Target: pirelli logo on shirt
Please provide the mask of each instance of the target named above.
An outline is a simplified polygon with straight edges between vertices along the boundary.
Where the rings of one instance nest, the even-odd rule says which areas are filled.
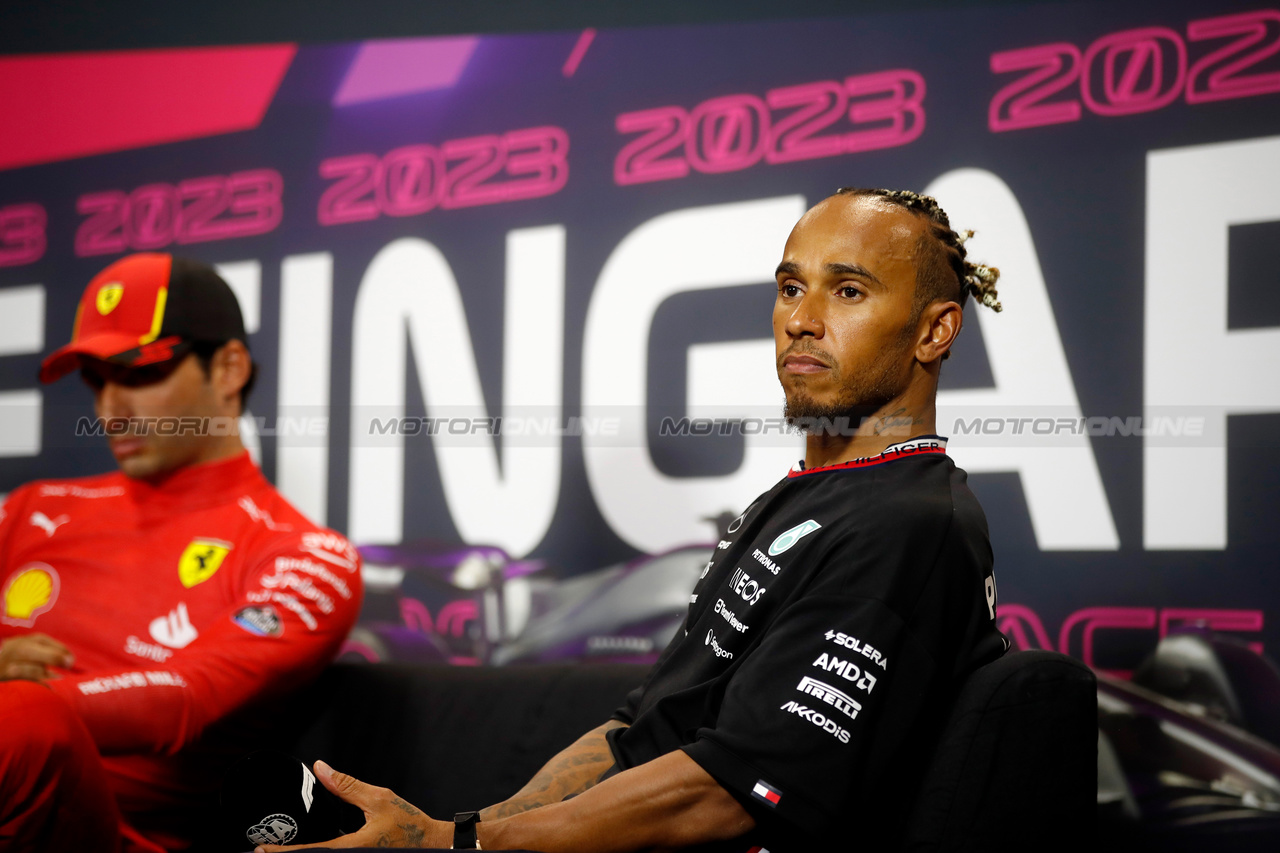
[[[817,700],[831,706],[852,720],[856,718],[858,713],[862,708],[861,704],[845,693],[828,684],[806,676],[801,679],[796,688],[800,692],[813,697]]]
[[[178,568],[179,579],[186,588],[191,588],[207,580],[217,572],[230,550],[234,547],[232,543],[210,538],[195,538],[187,545],[179,559]]]

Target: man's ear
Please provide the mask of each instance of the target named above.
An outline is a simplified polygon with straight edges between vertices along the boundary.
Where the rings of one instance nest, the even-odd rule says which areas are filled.
[[[214,353],[210,367],[210,377],[220,398],[226,403],[234,399],[238,408],[240,391],[248,382],[252,373],[252,360],[248,350],[244,343],[236,338],[227,342]]]
[[[960,305],[953,301],[933,303],[926,307],[921,316],[920,327],[922,333],[914,357],[922,364],[931,364],[945,358],[959,333],[963,323],[963,312]]]

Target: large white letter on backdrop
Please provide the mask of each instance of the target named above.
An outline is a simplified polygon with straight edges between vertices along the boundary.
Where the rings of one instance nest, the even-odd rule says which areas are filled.
[[[938,177],[925,192],[936,197],[956,227],[976,230],[976,236],[966,245],[971,259],[988,261],[1001,269],[999,291],[1004,310],[1000,315],[972,303],[966,314],[979,320],[996,387],[946,391],[938,393],[939,428],[945,435],[958,420],[1049,417],[1079,420],[1081,412],[1028,224],[1014,193],[1000,177],[980,169],[958,169]],[[1017,472],[1020,476],[1037,542],[1041,550],[1115,550],[1120,543],[1087,435],[1055,435],[1049,443],[1025,430],[1020,436],[1009,428],[994,442],[987,435],[979,442],[956,437],[949,450],[960,466],[971,472]]]
[[[1227,546],[1226,415],[1280,412],[1280,380],[1275,373],[1280,357],[1280,329],[1227,330],[1229,226],[1280,220],[1280,136],[1149,152],[1147,159],[1144,420],[1180,414],[1206,418],[1202,437],[1191,442],[1147,436],[1144,442],[1144,544],[1147,549],[1223,549]]]
[[[799,456],[798,442],[780,441],[777,433],[764,437],[746,436],[743,464],[732,475],[717,477],[671,477],[658,470],[651,459],[645,428],[648,343],[653,318],[662,301],[677,293],[769,281],[791,228],[806,209],[802,196],[786,197],[694,208],[663,214],[641,225],[623,239],[603,267],[587,313],[583,357],[583,421],[623,417],[622,436],[583,435],[586,471],[598,507],[611,528],[631,546],[652,553],[679,544],[708,540],[714,531],[704,519],[730,508],[739,510],[782,476]],[[774,371],[772,345],[734,343],[698,345],[689,355],[688,399],[694,418],[713,409],[721,419],[745,415],[780,417],[783,396]],[[710,393],[708,370],[717,373],[721,393]],[[771,338],[770,317],[761,317],[761,338]]]
[[[401,238],[384,247],[373,260],[361,283],[354,314],[349,532],[354,542],[398,542],[404,538],[405,437],[376,432],[374,420],[384,424],[405,415],[407,342],[411,340],[428,418],[467,419],[488,417],[460,293],[449,263],[435,246],[418,238]],[[543,539],[552,519],[560,486],[561,444],[554,436],[535,445],[517,436],[504,435],[500,454],[487,432],[460,437],[444,430],[432,439],[449,513],[464,541],[499,545],[517,557],[528,553]],[[564,260],[564,228],[550,226],[513,231],[507,237],[503,349],[503,417],[560,421],[562,415]]]
[[[328,431],[332,326],[332,281],[333,259],[330,253],[322,252],[286,257],[282,264],[280,292],[280,323],[276,482],[282,493],[311,520],[321,524],[327,521],[329,454]],[[307,428],[312,422],[324,428],[314,430]]]

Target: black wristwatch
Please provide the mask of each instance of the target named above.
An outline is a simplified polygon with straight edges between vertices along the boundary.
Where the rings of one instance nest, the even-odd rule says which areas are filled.
[[[453,849],[479,849],[479,844],[477,838],[476,824],[480,821],[480,813],[475,811],[467,811],[454,814],[454,824]]]

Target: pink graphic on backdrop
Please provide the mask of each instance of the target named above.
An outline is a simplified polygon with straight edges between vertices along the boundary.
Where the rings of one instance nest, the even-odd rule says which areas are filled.
[[[343,106],[451,87],[456,84],[480,40],[477,36],[441,37],[366,41],[362,44],[333,99],[333,106]]]
[[[1162,639],[1176,626],[1197,625],[1213,631],[1251,632],[1262,631],[1264,624],[1264,613],[1260,610],[1238,610],[1191,608],[1166,608],[1161,611],[1159,618],[1159,635]],[[1255,652],[1261,654],[1263,650],[1263,645],[1257,641],[1246,644]]]
[[[294,44],[252,46],[121,51],[75,54],[8,57],[0,59],[0,91],[6,93],[0,105],[0,125],[12,130],[0,135],[0,170],[257,128],[297,51]]]
[[[565,63],[562,69],[563,76],[567,78],[574,75],[596,35],[596,29],[588,28],[583,30]]]
[[[1092,607],[1076,611],[1063,622],[1059,635],[1059,652],[1069,653],[1071,631],[1076,624],[1083,623],[1082,650],[1080,659],[1089,666],[1096,667],[1094,659],[1094,632],[1102,628],[1127,629],[1150,629],[1156,626],[1156,608],[1146,607]],[[1100,670],[1112,676],[1127,679],[1132,675],[1130,670]]]
[[[1011,638],[1016,648],[1024,650],[1041,649],[1053,651],[1054,647],[1040,618],[1034,611],[1023,605],[1002,603],[998,609],[997,629]]]

